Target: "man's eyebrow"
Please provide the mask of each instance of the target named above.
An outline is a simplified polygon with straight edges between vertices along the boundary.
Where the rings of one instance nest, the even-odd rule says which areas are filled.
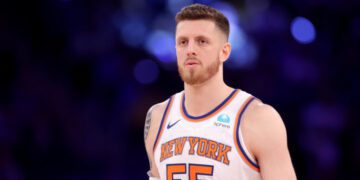
[[[180,36],[175,39],[177,40],[181,40],[186,39],[188,38],[184,36]]]
[[[207,39],[207,40],[211,38],[208,37],[203,35],[202,35],[195,36],[195,39]],[[175,39],[178,40],[188,39],[188,37],[184,36],[180,36]]]
[[[209,40],[210,38],[206,36],[202,35],[198,35],[200,36],[196,36],[195,39],[205,39]]]

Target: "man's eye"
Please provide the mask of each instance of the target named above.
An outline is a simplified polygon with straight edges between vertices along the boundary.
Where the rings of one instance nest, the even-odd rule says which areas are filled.
[[[179,41],[179,45],[184,45],[188,42],[184,40],[183,40],[181,41]]]
[[[208,42],[205,40],[199,40],[199,44],[206,44]]]

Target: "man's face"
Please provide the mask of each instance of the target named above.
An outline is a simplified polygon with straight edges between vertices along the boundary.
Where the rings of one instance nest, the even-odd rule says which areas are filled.
[[[219,70],[220,65],[222,62],[220,59],[220,53],[226,40],[225,35],[218,29],[213,21],[207,20],[186,20],[178,23],[176,30],[176,46],[178,69],[179,73],[181,77],[184,82],[191,85],[200,84],[206,81],[215,75]]]

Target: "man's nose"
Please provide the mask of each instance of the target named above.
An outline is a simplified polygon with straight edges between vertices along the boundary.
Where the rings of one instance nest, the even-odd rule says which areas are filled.
[[[196,56],[197,55],[196,50],[195,44],[193,42],[189,42],[187,49],[187,56]]]

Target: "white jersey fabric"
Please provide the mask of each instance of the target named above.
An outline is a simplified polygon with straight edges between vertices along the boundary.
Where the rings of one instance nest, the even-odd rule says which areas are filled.
[[[243,142],[240,126],[241,118],[249,103],[256,98],[241,90],[235,89],[225,100],[214,109],[205,115],[195,117],[188,114],[184,104],[186,98],[183,91],[176,94],[169,98],[154,145],[154,156],[161,180],[175,179],[188,180],[206,179],[217,180],[256,180],[260,179],[260,169],[255,160],[251,157]]]

